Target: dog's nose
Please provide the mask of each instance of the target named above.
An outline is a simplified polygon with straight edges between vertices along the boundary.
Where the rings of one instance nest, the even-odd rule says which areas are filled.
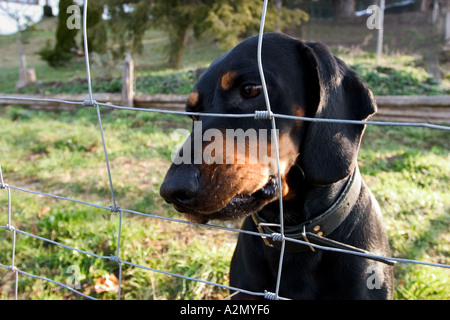
[[[160,195],[164,198],[166,202],[176,205],[180,205],[183,207],[194,207],[200,187],[199,178],[199,171],[194,165],[180,165],[178,166],[172,166],[166,176],[160,190]]]

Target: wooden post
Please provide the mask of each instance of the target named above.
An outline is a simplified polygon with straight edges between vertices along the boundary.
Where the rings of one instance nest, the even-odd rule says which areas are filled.
[[[130,54],[127,54],[125,60],[123,64],[122,81],[122,105],[129,107],[133,107],[134,93],[134,61]]]
[[[277,11],[277,17],[275,25],[275,31],[281,33],[282,31],[281,25],[282,15],[281,16],[282,10],[282,0],[275,0],[274,3],[275,7]]]
[[[438,24],[439,12],[439,2],[438,0],[434,0],[433,4],[432,17],[432,23],[436,24],[437,22]]]
[[[23,88],[28,85],[28,81],[27,64],[24,48],[22,38],[22,32],[20,28],[19,16],[16,16],[16,24],[18,29],[17,34],[17,38],[16,40],[18,48],[18,52],[20,61],[19,76],[18,82],[16,84],[16,88],[19,89]]]
[[[450,8],[447,8],[448,11],[446,12],[445,17],[445,41],[446,45],[450,45]]]
[[[420,10],[421,12],[425,12],[427,9],[427,0],[421,0],[420,5]]]
[[[377,57],[380,57],[382,54],[383,39],[384,25],[384,18],[385,4],[385,0],[380,0],[380,4],[379,21],[378,37],[377,42],[377,46],[376,53]]]

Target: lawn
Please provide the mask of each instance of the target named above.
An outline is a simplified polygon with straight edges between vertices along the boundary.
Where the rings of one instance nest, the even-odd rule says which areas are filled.
[[[390,128],[369,126],[367,130],[360,155],[361,172],[381,205],[394,257],[450,264],[449,232],[450,214],[449,187],[450,165],[448,132],[416,128]],[[1,164],[5,182],[11,185],[85,201],[107,207],[112,205],[102,146],[95,109],[84,109],[75,113],[63,112],[46,113],[18,107],[1,108],[0,117],[0,139]],[[105,109],[102,116],[116,199],[119,207],[162,216],[180,218],[178,214],[158,196],[159,186],[170,163],[170,155],[175,142],[169,138],[175,128],[189,128],[190,120],[171,115]],[[236,233],[198,227],[131,214],[123,212],[120,251],[121,259],[140,265],[227,285],[229,263],[236,239]],[[12,224],[21,230],[62,243],[71,247],[106,256],[116,253],[118,226],[118,214],[80,204],[12,190]],[[80,269],[81,291],[99,299],[116,299],[113,282],[104,280],[109,276],[118,275],[118,263],[89,256],[19,234],[16,243],[15,265],[22,271],[70,284],[72,265]],[[124,265],[122,279],[122,299],[216,299],[226,297],[228,293],[224,289]],[[450,298],[449,273],[447,269],[399,263],[395,268],[395,299],[446,299]],[[80,299],[78,295],[47,282],[20,275],[18,292],[21,299]],[[11,247],[11,233],[0,229],[0,264],[10,265]],[[0,299],[12,299],[13,273],[0,268]],[[6,225],[7,192],[0,189],[0,225]]]

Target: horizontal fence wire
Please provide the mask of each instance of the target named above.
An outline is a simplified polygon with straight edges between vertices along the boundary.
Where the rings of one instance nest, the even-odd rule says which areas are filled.
[[[450,131],[450,126],[423,122],[410,122],[388,121],[354,120],[342,119],[317,118],[297,116],[284,114],[274,113],[273,112],[268,115],[263,111],[264,116],[261,116],[261,111],[257,111],[254,113],[215,113],[193,112],[174,110],[169,110],[154,108],[143,108],[129,107],[95,101],[95,100],[92,101],[93,105],[89,105],[90,100],[80,101],[73,101],[38,98],[34,99],[30,98],[9,96],[0,96],[0,100],[17,100],[19,105],[21,100],[31,100],[52,102],[56,101],[60,103],[65,103],[84,107],[101,106],[121,110],[141,112],[147,112],[178,115],[191,116],[217,117],[228,118],[244,118],[267,119],[267,117],[319,123],[334,123],[360,125],[390,126],[395,127],[420,127],[446,131]]]
[[[267,110],[253,113],[239,114],[204,113],[169,110],[138,108],[127,107],[99,102],[93,100],[89,64],[89,59],[86,30],[86,25],[88,1],[84,0],[83,31],[86,70],[88,82],[88,93],[89,99],[82,101],[71,101],[56,99],[34,98],[23,98],[11,96],[0,96],[0,100],[4,99],[21,101],[26,100],[44,101],[75,105],[85,108],[96,108],[99,126],[101,135],[111,194],[111,206],[104,206],[84,201],[5,184],[0,164],[0,189],[6,189],[8,200],[7,224],[0,229],[12,233],[11,265],[0,264],[0,268],[6,269],[14,273],[15,277],[14,296],[17,300],[18,280],[19,274],[25,276],[50,282],[67,289],[87,299],[97,299],[79,291],[68,285],[45,277],[34,275],[19,269],[15,265],[16,233],[90,256],[94,258],[108,260],[119,264],[119,283],[118,300],[121,296],[122,264],[187,280],[200,282],[209,285],[215,286],[234,291],[275,300],[284,300],[289,299],[278,295],[281,275],[285,240],[325,251],[329,251],[358,256],[365,258],[375,258],[402,263],[409,263],[450,269],[450,265],[445,264],[382,256],[319,245],[304,241],[290,238],[285,236],[283,230],[283,212],[282,201],[280,201],[280,218],[281,224],[280,233],[268,234],[210,224],[199,224],[181,219],[166,217],[117,207],[112,180],[112,174],[109,166],[108,155],[101,119],[100,107],[112,108],[122,110],[194,116],[265,119],[272,121],[272,128],[276,129],[275,118],[302,121],[364,125],[421,127],[438,130],[450,131],[450,126],[425,123],[371,121],[360,121],[341,119],[330,119],[302,117],[275,113],[271,111],[267,88],[265,82],[261,60],[261,52],[259,48],[257,56],[266,104]],[[187,276],[173,273],[133,263],[120,258],[120,246],[122,222],[122,212],[172,222],[198,226],[205,228],[217,229],[237,233],[242,233],[254,236],[271,238],[276,241],[282,241],[282,247],[280,251],[279,267],[275,292],[254,292]],[[68,201],[109,211],[119,215],[119,220],[116,250],[116,254],[108,256],[100,255],[66,245],[62,243],[15,228],[11,223],[12,216],[11,205],[12,199],[11,190],[53,198],[59,200]],[[268,0],[264,0],[261,21],[258,45],[260,49],[263,39],[264,23]],[[279,157],[277,153],[277,167],[279,167]]]
[[[259,237],[277,238],[277,234],[271,234],[255,232],[234,228],[211,224],[200,224],[181,219],[179,219],[141,212],[139,211],[122,208],[120,208],[120,211],[156,219],[196,226],[200,226],[206,228],[216,229],[226,231],[246,234]],[[437,263],[425,262],[417,260],[381,256],[330,247],[319,245],[304,241],[291,238],[286,236],[285,240],[327,251],[341,252],[368,258],[375,257],[397,262],[420,264],[437,267],[450,268],[450,265]],[[7,188],[27,193],[39,195],[57,199],[75,202],[113,212],[113,208],[105,206],[98,205],[91,203],[69,198],[54,195],[37,191],[29,190],[19,187],[7,185],[0,186],[0,188]],[[11,227],[13,229],[19,232],[38,239],[50,242],[54,244],[98,258],[109,259],[111,256],[101,256],[78,249],[70,247],[58,242],[27,233]],[[9,229],[8,226],[0,226],[0,229]]]

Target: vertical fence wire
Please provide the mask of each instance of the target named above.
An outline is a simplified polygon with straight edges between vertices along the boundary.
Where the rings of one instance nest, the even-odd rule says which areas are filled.
[[[279,144],[276,127],[275,119],[272,114],[269,96],[263,68],[262,57],[262,48],[264,29],[268,4],[268,0],[264,0],[261,17],[260,28],[258,37],[257,56],[257,62],[264,95],[267,111],[267,117],[270,119],[272,127],[272,137],[274,145],[276,160],[276,166],[278,187],[279,199],[279,214],[281,241],[281,246],[276,283],[275,296],[273,297],[268,294],[271,298],[277,299],[279,295],[279,291],[285,250],[284,227],[284,222],[282,194],[282,185],[280,167]]]
[[[106,166],[108,176],[111,195],[112,201],[111,214],[117,212],[119,216],[119,220],[117,240],[116,247],[116,256],[111,259],[117,262],[119,266],[119,271],[118,300],[120,300],[121,294],[122,272],[122,263],[119,258],[122,222],[122,214],[117,206],[113,185],[112,178],[105,139],[101,117],[100,107],[93,99],[91,78],[89,58],[89,53],[87,37],[87,20],[88,4],[88,0],[84,0],[83,17],[83,36],[86,72],[88,86],[90,105],[95,106],[97,114],[98,121],[103,147]]]
[[[88,4],[88,0],[84,0],[83,15],[83,26],[82,24],[83,32],[83,41],[84,47],[85,61],[86,75],[88,87],[89,99],[90,104],[93,105],[93,96],[91,82],[91,75],[90,71],[89,54],[88,48],[87,33],[87,20]]]
[[[272,127],[272,139],[274,140],[278,183],[280,224],[280,234],[274,234],[270,235],[212,225],[200,225],[203,227],[219,229],[249,234],[259,237],[270,237],[282,242],[280,253],[275,292],[253,292],[240,288],[236,288],[203,280],[176,274],[131,263],[120,259],[120,252],[123,212],[127,212],[164,220],[198,225],[183,220],[152,215],[125,209],[121,209],[117,206],[101,117],[100,106],[106,106],[120,109],[182,114],[198,114],[191,112],[183,112],[149,109],[140,109],[97,103],[93,98],[87,37],[87,24],[88,0],[84,0],[83,19],[83,38],[85,57],[86,74],[88,85],[88,93],[89,99],[81,102],[55,100],[55,102],[62,102],[96,108],[97,116],[103,147],[106,169],[108,175],[112,206],[105,207],[82,201],[25,189],[8,185],[4,183],[2,171],[0,164],[0,189],[6,189],[8,200],[7,225],[0,228],[12,232],[11,266],[5,266],[0,263],[0,266],[14,272],[14,299],[18,299],[18,279],[20,274],[33,278],[39,279],[54,283],[88,299],[96,299],[76,290],[70,286],[47,278],[30,274],[17,268],[15,260],[17,233],[51,243],[65,248],[83,253],[93,257],[104,259],[118,263],[119,269],[118,299],[121,300],[122,270],[123,264],[190,280],[204,283],[265,298],[282,300],[287,299],[278,295],[281,281],[285,244],[285,240],[311,246],[318,249],[366,257],[378,257],[393,261],[408,263],[414,263],[437,267],[450,268],[449,264],[431,263],[413,260],[378,256],[312,244],[300,240],[285,238],[284,233],[282,192],[282,184],[280,172],[279,147],[275,119],[279,118],[319,122],[361,123],[360,121],[327,119],[319,119],[273,114],[271,110],[270,101],[262,63],[262,50],[264,27],[268,4],[268,0],[264,0],[261,17],[260,28],[258,37],[257,60],[267,111],[258,111],[250,115],[211,114],[212,116],[235,117],[254,117],[258,119],[267,119],[271,121]],[[11,196],[11,189],[79,203],[109,210],[111,214],[118,213],[118,224],[116,248],[115,254],[108,257],[99,255],[68,246],[52,240],[37,236],[15,228],[12,223]],[[430,124],[413,124],[367,121],[361,124],[419,126],[435,129],[450,130],[449,127]],[[43,99],[49,102],[53,99]],[[5,97],[7,98],[18,99],[15,97]]]

